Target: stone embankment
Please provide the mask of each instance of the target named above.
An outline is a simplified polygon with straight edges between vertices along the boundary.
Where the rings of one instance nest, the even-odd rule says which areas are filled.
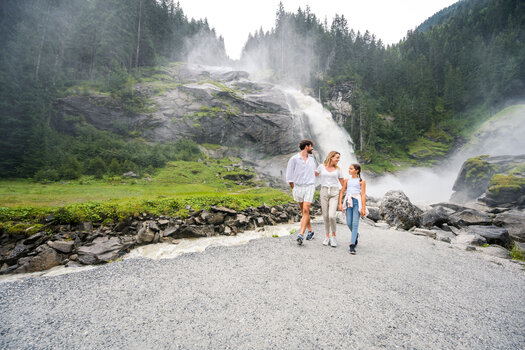
[[[477,208],[464,206],[446,202],[434,204],[424,211],[411,203],[408,197],[401,191],[388,191],[380,201],[369,200],[369,212],[368,219],[373,220],[376,226],[386,225],[402,230],[407,230],[416,235],[425,236],[461,247],[467,250],[481,250],[489,254],[505,258],[510,258],[509,251],[516,243],[522,252],[525,251],[525,212],[521,211],[516,208],[507,208],[489,207],[478,205]]]
[[[162,242],[177,243],[177,239],[207,237],[217,235],[235,235],[240,232],[261,228],[266,225],[295,222],[300,219],[300,212],[296,203],[271,207],[266,205],[237,211],[229,208],[212,206],[209,210],[190,211],[188,217],[154,217],[142,215],[120,222],[110,227],[90,222],[85,222],[75,226],[69,225],[47,226],[45,231],[39,232],[29,237],[21,236],[10,236],[5,232],[0,238],[0,274],[42,271],[60,265],[71,266],[99,264],[114,261],[137,246]],[[368,199],[369,216],[365,219],[372,225],[378,227],[390,227],[445,242],[466,250],[480,250],[488,254],[504,258],[510,258],[510,251],[516,244],[521,251],[525,251],[525,213],[515,208],[469,207],[451,203],[442,203],[434,204],[423,210],[414,205],[402,191],[388,191],[381,200]],[[312,215],[319,215],[321,211],[316,201],[313,206]]]
[[[205,237],[216,235],[235,235],[240,232],[259,228],[264,226],[297,221],[300,213],[297,204],[291,203],[271,207],[265,204],[256,208],[251,207],[238,211],[229,208],[212,206],[209,210],[190,211],[189,217],[152,217],[144,214],[118,223],[110,227],[90,222],[84,222],[77,225],[48,225],[44,230],[29,237],[23,235],[11,236],[5,233],[0,237],[0,274],[42,271],[60,265],[73,266],[99,264],[117,260],[135,246],[163,242],[177,243],[177,239]]]

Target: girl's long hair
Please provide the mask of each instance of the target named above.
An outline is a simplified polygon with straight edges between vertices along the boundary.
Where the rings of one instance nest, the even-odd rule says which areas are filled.
[[[327,156],[323,163],[324,166],[326,167],[330,166],[331,158],[332,158],[336,155],[340,155],[340,153],[336,151],[331,151]],[[336,166],[337,169],[339,169],[339,166]]]

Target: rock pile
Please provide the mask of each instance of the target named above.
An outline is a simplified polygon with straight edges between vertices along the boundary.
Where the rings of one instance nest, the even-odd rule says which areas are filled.
[[[511,257],[508,251],[515,243],[525,252],[525,212],[517,209],[505,208],[494,208],[479,206],[480,210],[451,203],[440,203],[431,205],[429,210],[424,211],[414,206],[402,191],[390,191],[379,201],[369,200],[369,209],[370,213],[367,217],[377,226],[388,226],[403,230],[408,230],[414,234],[428,237],[463,247],[468,250],[482,249],[489,254],[507,258]]]
[[[265,204],[256,208],[250,207],[240,211],[222,207],[213,206],[208,210],[191,211],[187,217],[155,217],[142,215],[117,223],[111,227],[89,222],[80,223],[76,226],[69,225],[47,226],[45,230],[28,237],[23,235],[11,236],[5,233],[0,237],[0,274],[31,272],[45,270],[59,265],[98,264],[114,261],[135,246],[163,242],[173,242],[178,238],[206,237],[216,235],[235,235],[240,232],[265,226],[298,221],[300,217],[300,211],[296,203],[270,207]],[[313,205],[314,211],[319,209],[318,205]]]

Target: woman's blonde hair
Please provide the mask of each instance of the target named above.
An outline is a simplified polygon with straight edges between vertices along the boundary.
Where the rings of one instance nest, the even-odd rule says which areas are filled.
[[[330,165],[331,158],[332,158],[336,155],[340,155],[340,153],[336,151],[331,151],[327,156],[323,163],[325,167],[331,166]],[[339,169],[339,166],[336,166],[337,169]]]

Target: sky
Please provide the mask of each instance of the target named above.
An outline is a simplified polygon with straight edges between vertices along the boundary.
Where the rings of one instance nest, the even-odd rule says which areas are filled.
[[[299,7],[304,10],[308,4],[312,12],[323,22],[326,16],[329,26],[336,13],[345,16],[351,29],[363,32],[367,29],[385,44],[391,44],[399,42],[406,34],[408,30],[413,29],[438,11],[455,3],[458,0],[282,0],[283,5],[286,12],[296,12]],[[240,59],[241,52],[249,33],[253,33],[262,27],[265,32],[274,27],[276,14],[280,0],[178,0],[182,9],[188,18],[202,19],[207,18],[209,25],[215,29],[217,34],[224,38],[226,51],[229,57],[233,59]]]

